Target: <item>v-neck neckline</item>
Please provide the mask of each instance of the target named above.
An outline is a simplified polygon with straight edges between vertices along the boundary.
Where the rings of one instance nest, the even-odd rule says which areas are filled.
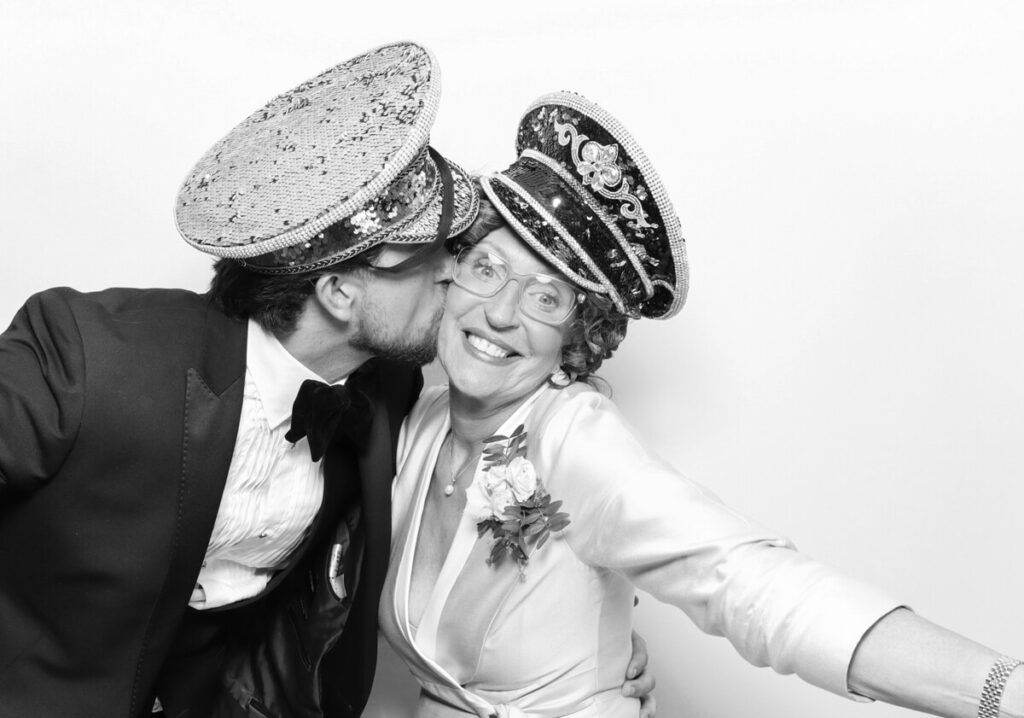
[[[438,632],[442,613],[476,543],[480,539],[477,528],[478,518],[469,514],[470,503],[468,499],[463,508],[458,525],[415,629],[411,625],[409,606],[416,549],[418,545],[430,486],[446,436],[451,430],[450,407],[430,450],[428,468],[424,466],[421,479],[414,496],[414,504],[399,571],[400,589],[397,597],[402,603],[402,630],[410,644],[416,647],[422,656],[433,663],[437,653]],[[507,435],[525,420],[538,398],[547,387],[541,386],[510,414],[494,433]],[[476,461],[472,480],[465,491],[481,479],[483,456],[482,452]]]

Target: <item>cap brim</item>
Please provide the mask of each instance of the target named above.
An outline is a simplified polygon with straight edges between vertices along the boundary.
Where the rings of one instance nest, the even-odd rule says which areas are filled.
[[[536,207],[526,193],[519,190],[514,183],[510,183],[499,174],[481,178],[481,185],[489,201],[521,239],[546,261],[573,283],[586,290],[615,295],[614,289],[607,279],[578,246],[572,248],[575,242],[553,217]],[[518,198],[515,203],[504,200],[494,185],[496,181],[514,194],[508,196]],[[554,251],[558,246],[571,249],[572,253]],[[537,233],[540,228],[550,236],[542,239]],[[579,262],[583,262],[587,265],[570,266],[574,257]],[[561,235],[561,239],[555,239],[553,235]]]

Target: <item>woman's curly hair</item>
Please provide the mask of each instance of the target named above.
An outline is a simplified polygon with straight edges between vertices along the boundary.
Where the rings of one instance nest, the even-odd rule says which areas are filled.
[[[626,336],[628,317],[619,311],[607,295],[577,288],[584,297],[575,318],[569,328],[567,341],[562,350],[561,368],[570,378],[593,383],[594,375],[605,359],[609,358]],[[471,226],[452,240],[452,250],[455,255],[464,247],[475,245],[491,232],[508,225],[486,197],[481,196],[479,214]]]
[[[570,377],[586,381],[591,381],[595,372],[599,369],[605,359],[610,358],[625,337],[629,318],[618,310],[608,296],[591,292],[584,292],[585,297],[576,318],[570,327],[568,341],[562,350],[562,368]]]

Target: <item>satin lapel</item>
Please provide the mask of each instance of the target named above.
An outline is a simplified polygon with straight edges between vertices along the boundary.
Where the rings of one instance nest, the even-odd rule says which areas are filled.
[[[391,520],[391,488],[395,466],[395,448],[391,433],[389,412],[383,400],[377,397],[367,448],[358,459],[362,509],[361,527],[365,535],[365,551],[361,568],[359,585],[354,597],[352,609],[337,647],[326,655],[322,668],[323,674],[332,676],[332,681],[324,683],[323,703],[325,715],[357,716],[364,705],[371,686],[376,665],[378,604],[386,574],[390,548]]]
[[[398,626],[410,644],[418,644],[409,621],[409,600],[414,556],[419,537],[425,503],[433,471],[449,428],[448,412],[444,411],[438,431],[421,425],[419,430],[422,437],[433,436],[430,445],[423,450],[413,449],[413,461],[407,459],[403,469],[403,476],[413,479],[396,488],[395,498],[396,506],[400,506],[403,513],[402,523],[398,527],[400,543],[391,557],[399,562],[395,569],[395,609],[399,618]]]
[[[306,553],[319,547],[328,537],[333,535],[338,523],[344,514],[358,498],[358,468],[347,445],[336,443],[328,448],[323,460],[323,495],[320,509],[316,515],[308,533],[302,544],[295,550],[283,570],[279,570],[267,587],[267,591],[273,590],[281,581],[301,560]]]
[[[395,470],[395,449],[390,430],[390,418],[388,408],[382,400],[376,406],[367,451],[360,456],[358,461],[362,496],[363,521],[367,534],[366,560],[379,574],[378,580],[373,584],[378,595],[386,572],[391,536],[391,493]],[[363,581],[369,578],[366,572],[370,566],[364,566]]]

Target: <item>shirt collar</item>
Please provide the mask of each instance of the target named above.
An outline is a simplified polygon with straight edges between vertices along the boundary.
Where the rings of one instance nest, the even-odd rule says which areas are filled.
[[[292,355],[271,332],[267,331],[255,321],[250,318],[248,331],[246,364],[254,382],[268,422],[272,429],[290,421],[294,400],[302,383],[308,379],[326,383],[324,379],[308,368]],[[345,378],[333,383],[344,384]]]

